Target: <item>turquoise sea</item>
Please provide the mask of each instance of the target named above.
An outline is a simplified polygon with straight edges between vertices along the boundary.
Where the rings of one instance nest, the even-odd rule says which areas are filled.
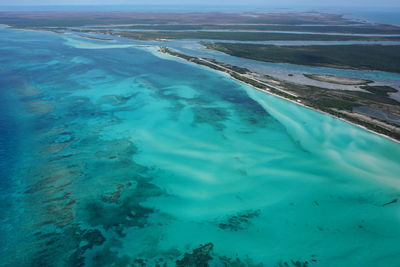
[[[398,241],[400,237],[400,145],[387,139],[339,120],[261,92],[231,79],[226,75],[167,56],[158,54],[154,49],[140,48],[127,44],[86,40],[46,33],[0,29],[0,164],[1,185],[0,266],[208,266],[274,266],[398,266],[400,259]]]

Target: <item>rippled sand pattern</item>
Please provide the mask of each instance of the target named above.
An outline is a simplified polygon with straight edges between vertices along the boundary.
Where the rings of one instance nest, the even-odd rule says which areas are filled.
[[[1,29],[1,34],[9,38],[0,38],[1,84],[4,92],[11,96],[19,123],[25,127],[16,167],[4,179],[11,183],[3,195],[9,204],[4,208],[1,224],[1,266],[398,266],[399,258],[400,145],[343,122],[260,92],[236,82],[221,74],[171,58],[158,57],[145,50],[93,41],[66,40],[55,35]]]

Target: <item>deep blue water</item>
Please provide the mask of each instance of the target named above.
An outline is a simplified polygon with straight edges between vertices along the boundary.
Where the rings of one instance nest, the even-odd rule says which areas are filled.
[[[15,105],[15,102],[9,94],[13,87],[5,83],[6,80],[4,76],[0,74],[0,199],[3,200],[4,193],[9,188],[10,184],[9,176],[10,178],[16,165],[17,156],[19,149],[18,139],[19,139],[20,128],[18,124],[18,120],[16,114],[18,111]],[[2,200],[0,205],[5,204]],[[1,219],[1,212],[0,217]]]
[[[6,100],[3,90],[0,90],[0,112],[1,116],[0,121],[0,174],[1,182],[0,184],[1,188],[6,187],[8,173],[10,164],[12,167],[12,161],[10,156],[10,152],[13,151],[14,139],[13,141],[16,128],[15,122],[10,115],[10,108]]]
[[[11,207],[13,200],[11,196],[14,192],[13,176],[18,165],[19,156],[21,141],[21,128],[19,124],[21,121],[18,115],[18,106],[12,95],[13,85],[7,82],[7,79],[0,70],[0,239],[4,239],[5,231],[9,231],[9,220],[10,212],[9,208]],[[0,247],[0,255],[7,243],[1,242]]]
[[[385,24],[400,25],[400,6],[392,8],[384,7],[374,7],[354,8],[332,9],[332,12],[336,13],[345,14],[345,18],[355,19],[363,21],[366,21],[370,23],[378,23]],[[326,11],[330,11],[329,9]]]

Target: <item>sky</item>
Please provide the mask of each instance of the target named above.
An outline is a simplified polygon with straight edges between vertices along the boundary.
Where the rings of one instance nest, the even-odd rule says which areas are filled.
[[[243,5],[250,6],[248,5],[267,6],[314,6],[318,7],[325,6],[350,6],[357,7],[355,6],[364,7],[400,7],[400,0],[221,0],[217,1],[213,0],[0,0],[0,6],[8,6],[25,5],[29,6],[44,5],[150,5],[206,5],[230,5]]]

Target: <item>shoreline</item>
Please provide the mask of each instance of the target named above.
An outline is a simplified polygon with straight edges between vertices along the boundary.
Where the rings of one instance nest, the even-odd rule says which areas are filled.
[[[306,105],[300,101],[291,99],[275,93],[268,89],[262,89],[248,82],[236,78],[226,71],[222,70],[227,67],[222,67],[214,62],[212,64],[220,67],[220,70],[213,68],[204,64],[200,64],[192,61],[186,58],[163,51],[161,46],[155,46],[154,52],[180,59],[185,61],[185,62],[194,64],[198,66],[203,66],[220,73],[228,76],[232,79],[236,81],[244,84],[262,92],[267,93],[274,96],[290,102],[315,111],[335,118],[348,123],[365,130],[371,133],[378,135],[396,143],[400,145],[400,139],[397,139],[386,134],[375,131],[374,130],[350,120],[322,110],[316,108],[311,106]],[[63,33],[59,33],[52,31],[41,30],[31,29],[27,29],[8,27],[15,30],[23,30],[61,35]],[[143,49],[147,50],[149,49],[137,46],[135,46],[139,49]],[[293,97],[292,93],[286,92],[284,93]],[[230,69],[230,72],[236,73],[236,72]],[[386,131],[390,131],[384,128],[382,128]],[[368,117],[372,120],[376,119]],[[369,121],[365,123],[371,124]],[[104,39],[100,41],[105,41]],[[191,57],[190,55],[186,57]],[[250,79],[253,81],[255,79]],[[257,80],[254,82],[258,82]],[[344,114],[340,112],[339,113]]]
[[[114,39],[110,39],[102,38],[87,36],[81,35],[77,35],[82,38],[87,39],[98,41],[104,41],[111,42],[115,41]]]
[[[234,77],[229,73],[225,71],[212,68],[206,65],[196,63],[196,62],[186,59],[177,55],[174,55],[167,52],[162,51],[162,47],[159,46],[159,49],[154,52],[156,52],[186,61],[187,63],[191,63],[200,66],[206,67],[215,71],[219,73],[223,74],[236,81],[247,85],[257,90],[274,96],[305,108],[313,110],[322,114],[327,115],[345,122],[374,134],[378,135],[398,144],[400,144],[400,140],[385,134],[377,132],[363,125],[357,123],[345,118],[337,116],[333,114],[313,107],[306,105],[301,102],[291,99],[275,93],[270,90],[266,89],[264,90],[244,81],[238,79]],[[369,119],[376,120],[371,118]]]

